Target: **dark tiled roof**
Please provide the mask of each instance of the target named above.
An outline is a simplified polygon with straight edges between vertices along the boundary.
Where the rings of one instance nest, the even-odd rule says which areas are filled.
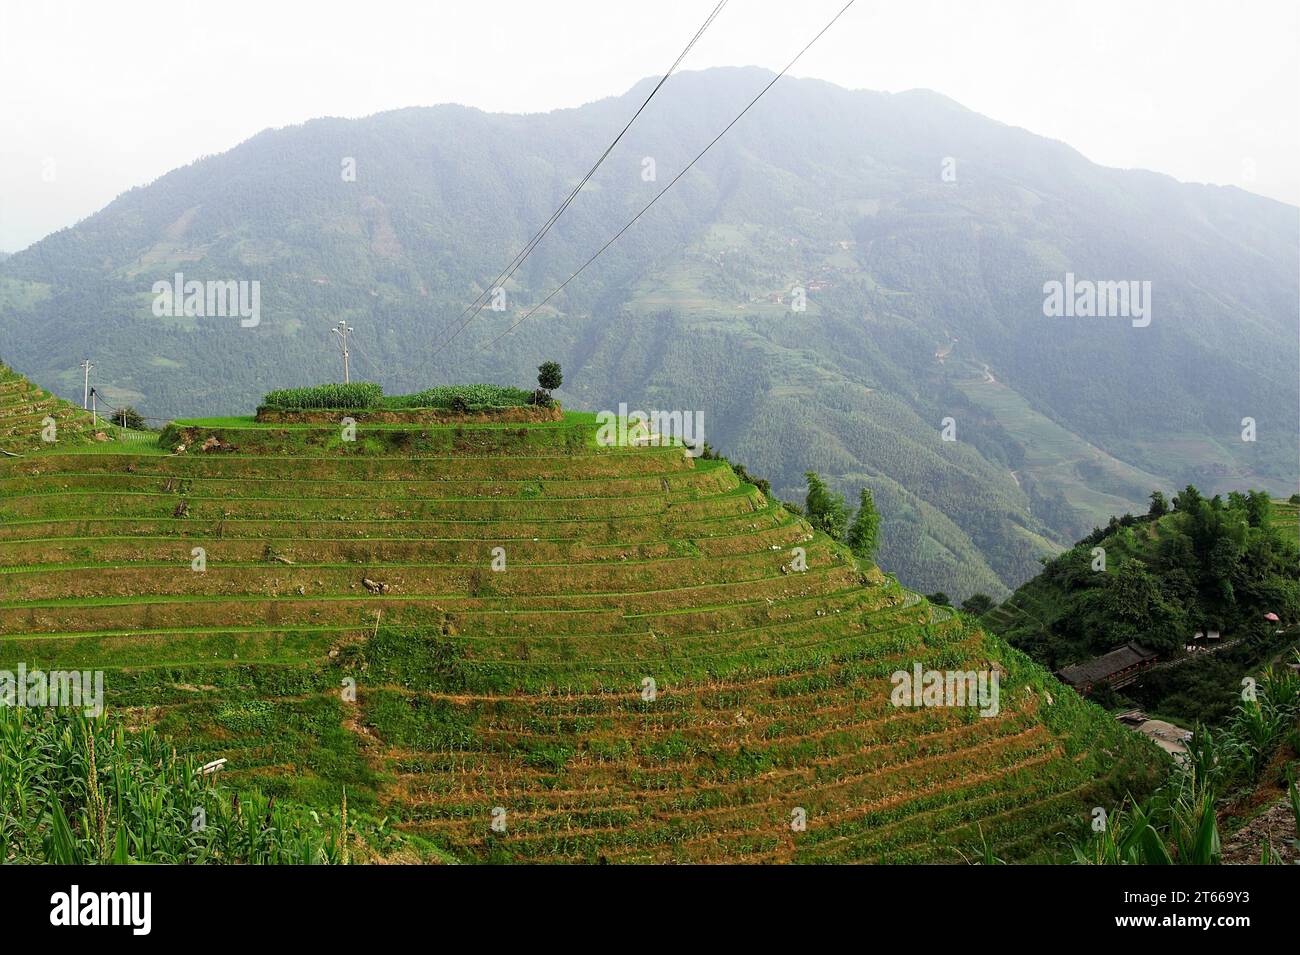
[[[1099,657],[1063,668],[1057,674],[1062,681],[1074,686],[1095,684],[1138,665],[1152,661],[1157,656],[1156,652],[1135,643],[1131,642]]]

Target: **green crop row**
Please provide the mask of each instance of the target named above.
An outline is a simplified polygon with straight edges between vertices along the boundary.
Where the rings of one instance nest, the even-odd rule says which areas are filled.
[[[533,393],[518,388],[486,384],[436,386],[413,394],[385,397],[381,406],[392,409],[433,408],[465,410],[476,410],[495,407],[519,407],[532,403]]]
[[[356,382],[345,384],[329,384],[277,390],[267,393],[261,402],[263,407],[281,410],[372,409],[393,409],[436,408],[468,411],[494,407],[518,407],[531,404],[533,393],[518,388],[486,384],[445,385],[432,387],[412,394],[385,396],[379,383]]]
[[[264,405],[275,408],[299,410],[324,409],[358,409],[379,407],[384,394],[379,384],[367,382],[355,382],[346,384],[329,384],[277,390],[268,393],[263,400]]]

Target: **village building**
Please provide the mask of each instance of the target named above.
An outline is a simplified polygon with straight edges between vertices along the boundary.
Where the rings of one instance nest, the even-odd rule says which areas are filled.
[[[1105,682],[1116,689],[1134,681],[1140,673],[1154,663],[1158,655],[1155,651],[1134,642],[1130,642],[1099,657],[1063,668],[1055,673],[1059,680],[1071,686],[1083,695],[1087,695],[1097,684]]]

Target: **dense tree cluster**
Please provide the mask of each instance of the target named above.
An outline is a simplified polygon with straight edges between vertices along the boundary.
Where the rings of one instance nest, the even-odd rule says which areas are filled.
[[[816,472],[810,471],[805,473],[807,492],[804,505],[798,510],[816,530],[822,531],[837,541],[843,541],[858,558],[873,560],[880,541],[880,515],[876,508],[871,491],[865,487],[860,490],[859,506],[856,513],[852,512],[844,496],[828,488]]]
[[[1216,649],[1216,653],[1191,652],[1190,659],[1144,683],[1147,704],[1203,717],[1203,707],[1225,707],[1228,689],[1247,668],[1276,652],[1300,620],[1300,549],[1275,526],[1269,495],[1254,491],[1207,498],[1191,484],[1166,503],[1163,495],[1153,494],[1150,514],[1113,519],[1106,529],[1097,529],[1073,548],[1045,564],[1042,574],[1020,589],[992,619],[1012,643],[1052,668],[1099,655],[1132,640],[1156,650],[1168,661],[1184,658],[1187,645]],[[1220,634],[1217,643],[1208,638],[1211,631]]]

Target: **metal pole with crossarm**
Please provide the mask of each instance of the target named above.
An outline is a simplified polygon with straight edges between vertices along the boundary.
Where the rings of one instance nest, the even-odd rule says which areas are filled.
[[[83,410],[89,409],[90,397],[89,375],[90,371],[94,366],[92,362],[88,359],[84,359],[81,365],[84,372],[83,406]]]
[[[349,383],[349,354],[347,341],[347,337],[354,329],[348,326],[346,321],[341,320],[336,327],[330,330],[339,338],[342,353],[344,374],[344,384]]]

